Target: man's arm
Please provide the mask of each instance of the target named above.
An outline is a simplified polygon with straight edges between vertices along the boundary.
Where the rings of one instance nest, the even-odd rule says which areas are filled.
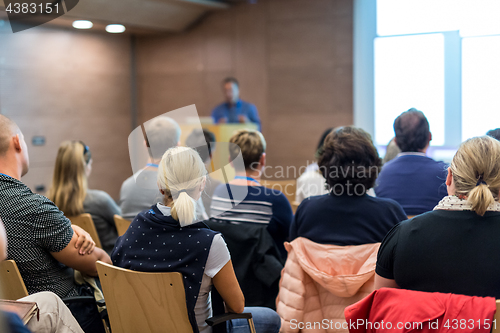
[[[80,227],[76,225],[71,225],[72,228],[74,232],[77,236],[77,241],[75,242],[75,246],[78,250],[80,254],[80,255],[84,255],[86,253],[91,254],[93,251],[95,247],[95,243],[91,237],[89,233],[88,233]]]
[[[51,252],[51,254],[56,260],[65,265],[74,269],[78,270],[83,273],[92,276],[97,276],[96,261],[99,260],[109,264],[112,264],[111,260],[109,256],[105,251],[101,249],[96,247],[92,253],[88,254],[80,255],[78,250],[75,245],[79,237],[74,233],[72,238],[69,244],[62,250],[58,252]]]

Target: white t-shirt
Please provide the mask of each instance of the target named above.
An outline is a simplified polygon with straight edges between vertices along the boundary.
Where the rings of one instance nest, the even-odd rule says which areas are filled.
[[[325,187],[326,180],[318,170],[312,170],[306,171],[297,179],[296,201],[299,202],[303,201],[306,198],[317,195],[322,195],[328,193],[328,191]]]
[[[211,333],[212,331],[211,327],[206,324],[205,320],[212,316],[212,312],[210,292],[212,284],[212,278],[230,261],[230,255],[227,246],[221,234],[216,234],[213,239],[205,267],[203,278],[196,304],[194,310],[198,327],[200,333]],[[164,216],[170,216],[170,208],[158,202],[157,206]]]

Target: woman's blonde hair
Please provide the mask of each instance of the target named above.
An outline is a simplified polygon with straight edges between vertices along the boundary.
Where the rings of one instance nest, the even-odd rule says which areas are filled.
[[[461,144],[450,165],[451,170],[457,195],[467,196],[469,202],[472,206],[472,210],[476,212],[480,217],[484,215],[488,207],[498,199],[500,188],[500,142],[488,136],[482,136],[469,139]]]
[[[165,196],[173,199],[173,203],[171,211],[172,217],[179,222],[182,227],[193,223],[196,215],[196,206],[194,201],[189,194],[199,186],[205,178],[207,172],[204,164],[198,152],[188,147],[175,147],[167,150],[164,154],[159,164],[157,180],[159,189],[164,191]]]
[[[245,169],[247,170],[251,169],[253,165],[259,162],[262,155],[266,150],[266,142],[261,132],[254,130],[249,130],[244,129],[236,131],[230,139],[230,143],[234,144],[229,146],[231,160],[234,160],[241,150],[242,157],[244,162]]]
[[[90,160],[90,152],[87,146],[81,142],[77,141],[64,141],[60,146],[57,154],[51,188],[48,193],[48,198],[54,202],[65,215],[70,216],[78,215],[83,213],[83,203],[85,199],[87,191],[87,186],[86,167]]]

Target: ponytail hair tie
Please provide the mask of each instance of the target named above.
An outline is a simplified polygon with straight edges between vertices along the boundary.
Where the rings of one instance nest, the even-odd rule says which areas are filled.
[[[484,181],[483,176],[483,174],[480,174],[477,180],[476,186],[478,186],[482,184],[486,185],[488,184]]]
[[[180,195],[182,192],[187,193],[187,190],[185,189],[183,189],[179,191],[178,194]]]

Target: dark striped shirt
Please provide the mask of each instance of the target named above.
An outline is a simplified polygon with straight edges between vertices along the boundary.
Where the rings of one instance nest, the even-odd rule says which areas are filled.
[[[243,223],[267,224],[267,229],[275,241],[282,252],[286,254],[283,243],[288,240],[291,221],[293,216],[290,204],[284,194],[277,190],[271,189],[261,186],[247,186],[223,184],[218,187],[215,191],[212,199],[211,210],[211,216],[220,220],[224,220],[234,224]]]

